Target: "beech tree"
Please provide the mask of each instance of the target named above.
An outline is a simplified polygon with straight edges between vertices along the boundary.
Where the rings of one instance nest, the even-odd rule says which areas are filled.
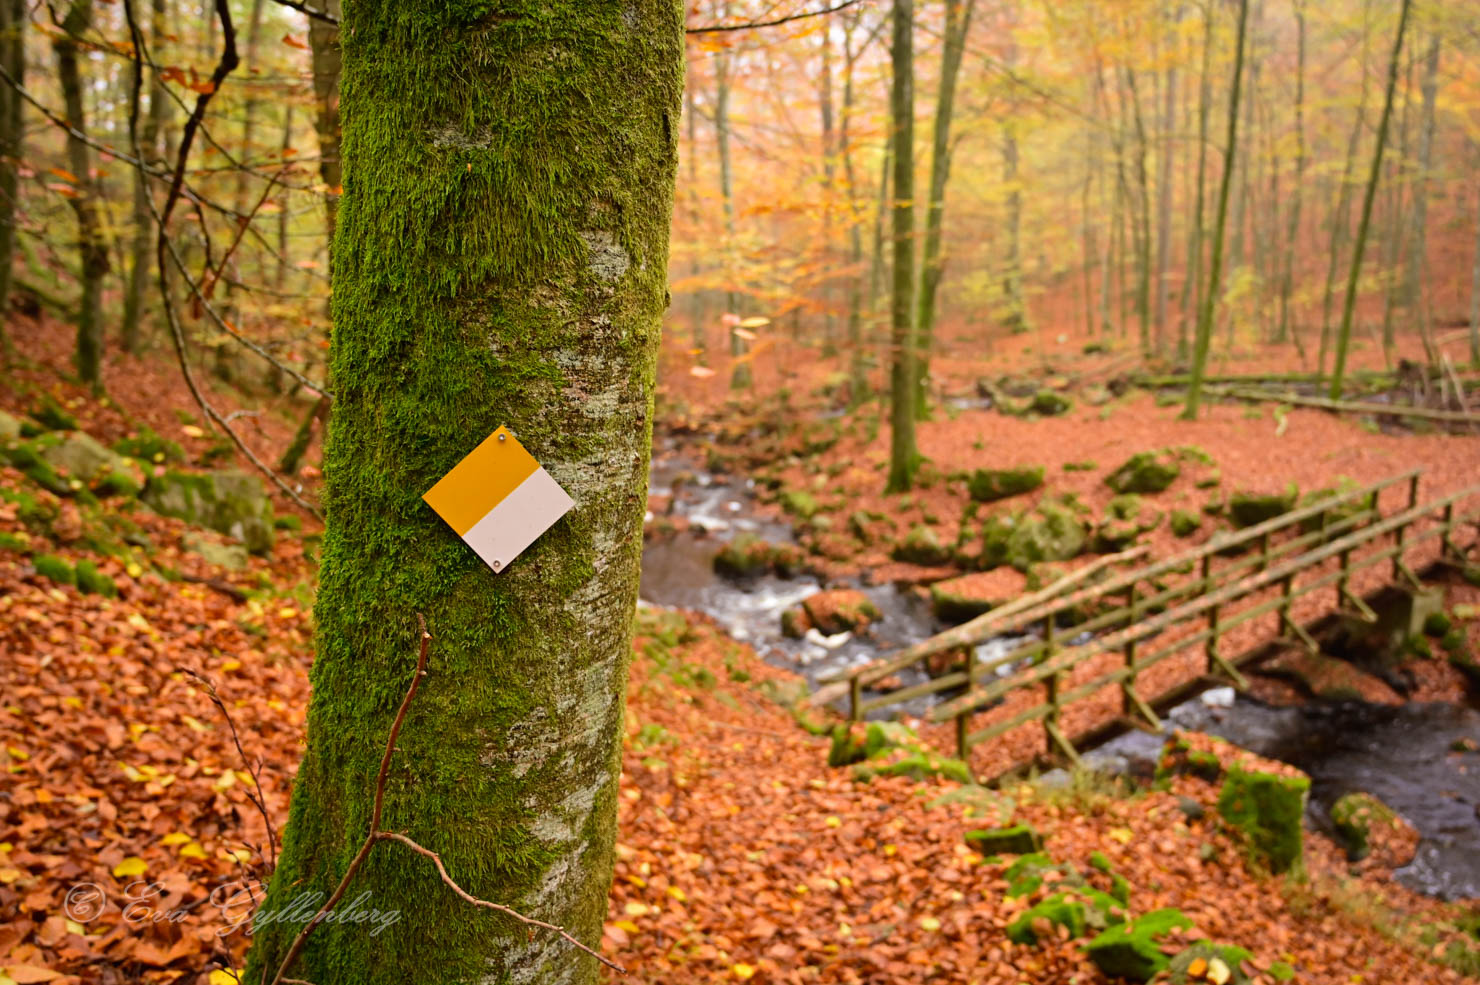
[[[500,6],[441,0],[357,0],[344,5],[342,48],[343,189],[334,244],[332,379],[335,399],[325,458],[327,523],[318,596],[307,747],[296,783],[281,856],[262,913],[282,912],[303,894],[332,892],[369,830],[378,762],[416,664],[417,613],[424,613],[432,635],[429,669],[400,732],[384,792],[383,830],[401,832],[440,856],[450,876],[471,894],[563,927],[589,945],[599,940],[611,875],[624,692],[638,582],[659,322],[663,311],[683,80],[683,7],[668,0],[556,7],[519,0]],[[305,980],[318,984],[416,981],[594,982],[597,962],[556,935],[470,906],[444,884],[431,861],[396,843],[376,844],[349,893],[401,918],[377,936],[356,923],[320,923],[291,967],[281,965],[301,925],[267,922],[257,928],[244,981]],[[503,571],[495,575],[419,497],[498,425],[507,425],[573,498],[576,507]]]

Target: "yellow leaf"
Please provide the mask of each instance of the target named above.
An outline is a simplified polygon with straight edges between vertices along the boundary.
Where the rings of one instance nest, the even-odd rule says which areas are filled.
[[[12,868],[0,868],[0,884],[4,884],[8,885],[13,883],[21,877],[22,873],[18,869]]]
[[[221,670],[227,673],[234,672],[241,669],[242,665],[241,661],[233,659],[224,662],[221,666]]]
[[[680,902],[686,902],[687,898],[683,890],[675,886],[670,886],[666,891],[669,896]]]
[[[636,924],[629,920],[620,920],[614,922],[614,926],[631,933],[637,933],[641,930]]]
[[[221,855],[229,860],[233,860],[244,864],[251,859],[251,851],[243,848],[236,849],[221,849]]]
[[[136,562],[129,562],[126,566],[126,571],[129,577],[137,579],[143,574],[143,568]]]
[[[119,863],[111,870],[116,878],[130,878],[142,875],[147,871],[147,865],[143,859],[137,856],[130,856]]]
[[[8,746],[7,751],[12,758],[24,761],[29,759],[30,757],[28,752],[16,746]]]
[[[737,963],[732,966],[732,971],[737,978],[743,981],[748,980],[753,977],[757,969],[753,966],[743,963]]]
[[[762,327],[769,325],[771,320],[768,317],[760,316],[746,318],[739,322],[739,327],[750,329]]]
[[[897,846],[890,844],[886,844],[883,849],[884,855],[887,857],[893,857],[897,852]]]
[[[191,842],[182,847],[178,853],[180,858],[185,859],[197,859],[204,860],[209,857],[202,847],[197,842]]]
[[[208,980],[208,985],[238,985],[240,972],[238,970],[238,977],[233,977],[233,975],[222,969],[217,969],[210,972]]]
[[[1115,828],[1106,833],[1109,837],[1123,844],[1128,843],[1133,837],[1133,832],[1127,828]]]
[[[213,789],[219,792],[223,792],[235,785],[237,779],[234,773],[228,770],[222,774],[213,784]]]
[[[634,917],[641,917],[648,914],[651,908],[645,904],[638,902],[629,902],[624,907],[624,912],[628,915]]]
[[[84,925],[75,921],[67,918],[64,922],[68,932],[82,936],[86,936],[86,929]]]
[[[195,425],[186,424],[181,427],[181,432],[187,436],[193,438],[200,438],[204,437],[205,433],[201,428]]]
[[[1225,985],[1231,979],[1231,971],[1228,965],[1217,956],[1209,960],[1206,974],[1207,980],[1217,985]]]
[[[284,607],[279,610],[278,615],[280,619],[288,620],[296,618],[299,612],[293,607]]]
[[[1200,957],[1192,960],[1186,969],[1188,976],[1194,978],[1201,977],[1208,967],[1208,961]]]
[[[187,714],[181,716],[182,721],[193,731],[200,733],[209,732],[209,728],[193,716]]]
[[[67,696],[62,698],[63,705],[72,708],[78,708],[82,707],[83,703],[81,698],[74,696]]]
[[[938,931],[941,927],[941,923],[939,919],[932,916],[926,916],[919,921],[920,926],[925,930],[931,932]]]
[[[836,816],[830,816],[826,818],[825,823],[827,827],[832,828],[840,827],[842,823],[840,818]]]

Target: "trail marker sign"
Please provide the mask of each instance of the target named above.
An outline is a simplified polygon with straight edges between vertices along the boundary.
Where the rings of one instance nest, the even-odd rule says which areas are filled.
[[[575,505],[572,499],[504,426],[497,429],[424,494],[423,498],[496,573],[505,570],[514,559]]]

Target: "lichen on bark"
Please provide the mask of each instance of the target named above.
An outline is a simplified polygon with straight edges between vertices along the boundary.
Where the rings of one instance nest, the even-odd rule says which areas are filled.
[[[325,452],[327,514],[306,754],[298,775],[282,855],[263,912],[276,912],[304,893],[330,893],[365,835],[381,747],[414,665],[415,613],[424,612],[434,637],[428,675],[407,717],[386,788],[383,824],[440,853],[451,875],[469,892],[564,926],[591,945],[599,939],[611,872],[625,677],[638,579],[656,348],[665,284],[683,69],[683,8],[670,0],[627,0],[623,3],[361,0],[344,4],[343,51],[344,191],[336,227],[332,375],[336,399]],[[391,843],[373,850],[348,898],[369,891],[368,906],[401,911],[398,922],[373,936],[364,925],[327,923],[316,929],[288,977],[316,982],[594,982],[595,962],[556,937],[465,905],[442,885],[431,863]],[[498,425],[507,425],[573,498],[577,506],[502,573],[495,576],[420,499],[421,494]],[[256,934],[245,981],[271,977],[299,926],[265,923]]]

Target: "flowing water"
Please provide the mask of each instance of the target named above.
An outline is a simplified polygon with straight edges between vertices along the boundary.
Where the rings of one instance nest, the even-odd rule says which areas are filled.
[[[1228,692],[1183,703],[1165,716],[1168,727],[1203,731],[1304,770],[1312,777],[1310,819],[1317,827],[1329,827],[1328,809],[1342,794],[1359,789],[1379,797],[1412,823],[1422,837],[1415,862],[1396,873],[1400,881],[1419,891],[1447,899],[1480,897],[1480,754],[1452,751],[1463,738],[1480,744],[1480,710],[1449,705],[1413,703],[1397,707],[1345,703],[1274,709]],[[859,586],[884,615],[864,633],[822,637],[814,630],[802,641],[782,636],[781,612],[822,588],[813,576],[784,579],[769,575],[742,583],[715,575],[710,560],[723,543],[744,531],[778,544],[794,542],[789,524],[759,517],[753,510],[753,485],[746,479],[706,474],[671,454],[672,445],[654,461],[650,491],[655,495],[672,496],[674,478],[685,471],[690,477],[679,488],[673,512],[688,519],[688,530],[646,546],[640,596],[648,603],[706,612],[733,637],[751,644],[767,661],[802,674],[813,684],[943,630],[923,599],[890,586]],[[1087,757],[1111,769],[1125,769],[1137,761],[1154,762],[1163,739],[1135,731],[1107,743]],[[987,641],[978,650],[988,660],[1023,641],[1018,637]],[[926,709],[923,703],[903,710],[918,715]],[[905,685],[924,679],[904,674]]]

